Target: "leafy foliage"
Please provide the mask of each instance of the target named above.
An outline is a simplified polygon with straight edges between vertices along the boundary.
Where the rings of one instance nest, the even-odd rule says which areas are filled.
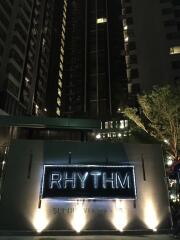
[[[180,148],[180,89],[178,88],[175,89],[169,85],[164,87],[158,88],[160,87],[154,87],[150,93],[146,93],[138,96],[139,109],[135,108],[126,108],[123,113],[130,119],[139,127],[152,136],[158,140],[166,144],[166,149],[173,158],[177,159]]]

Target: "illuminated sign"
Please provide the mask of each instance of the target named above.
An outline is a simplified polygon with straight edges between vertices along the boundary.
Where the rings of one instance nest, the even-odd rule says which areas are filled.
[[[135,181],[134,166],[129,165],[123,166],[118,166],[88,165],[44,165],[43,181],[42,188],[42,198],[55,198],[59,197],[64,198],[107,198],[130,199],[136,199],[136,186]]]

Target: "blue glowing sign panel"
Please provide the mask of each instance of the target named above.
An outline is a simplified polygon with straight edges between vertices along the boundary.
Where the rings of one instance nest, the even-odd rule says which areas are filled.
[[[129,165],[123,166],[113,166],[91,165],[44,165],[43,181],[42,188],[42,198],[55,198],[59,197],[64,198],[102,198],[135,199],[136,197],[136,186],[135,181],[134,166]]]

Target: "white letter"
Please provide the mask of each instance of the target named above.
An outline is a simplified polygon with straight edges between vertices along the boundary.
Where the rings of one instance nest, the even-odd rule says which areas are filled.
[[[111,184],[111,188],[114,189],[115,188],[114,183],[114,173],[111,173],[111,177],[109,178],[107,178],[107,174],[105,171],[103,174],[103,188],[106,189],[107,187],[107,183],[110,183]]]
[[[50,185],[50,189],[51,189],[55,186],[53,185],[57,186],[58,189],[62,188],[61,187],[61,183],[62,177],[61,173],[53,173],[51,174]]]
[[[99,171],[93,171],[89,174],[93,176],[93,185],[94,189],[97,189],[98,187],[98,178],[101,174],[101,172]]]
[[[116,173],[116,188],[124,188],[122,189],[127,188],[129,189],[130,187],[130,177],[127,172],[125,176],[123,180],[122,177],[120,173]]]
[[[88,174],[88,172],[86,172],[83,174],[82,175],[79,171],[77,174],[78,178],[79,177],[81,185],[81,188],[84,189],[85,188],[85,184]]]
[[[75,187],[76,189],[76,173],[73,172],[71,177],[68,177],[68,173],[66,172],[64,172],[63,185],[65,190],[67,187],[68,182],[74,190]]]

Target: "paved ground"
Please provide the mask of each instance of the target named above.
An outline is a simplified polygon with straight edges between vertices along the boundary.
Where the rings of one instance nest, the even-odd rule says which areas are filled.
[[[171,236],[173,235],[140,235],[138,236],[70,236],[70,237],[65,236],[55,237],[57,236],[49,237],[40,237],[42,236],[36,237],[20,237],[16,236],[16,237],[11,236],[4,237],[0,236],[0,240],[170,240],[175,239]]]

